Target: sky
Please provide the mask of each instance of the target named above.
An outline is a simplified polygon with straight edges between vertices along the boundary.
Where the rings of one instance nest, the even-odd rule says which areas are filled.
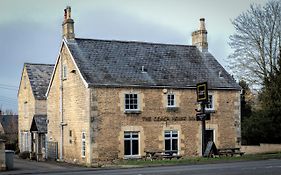
[[[208,35],[209,50],[226,69],[230,72],[227,68],[227,58],[232,51],[228,44],[229,40],[229,36],[235,32],[230,20],[233,20],[240,14],[248,9],[250,5],[254,3],[264,5],[267,0],[199,0],[201,1],[190,0],[82,0],[0,0],[0,105],[0,109],[4,110],[10,109],[17,113],[17,93],[24,62],[54,64],[58,55],[62,37],[61,25],[64,17],[64,8],[71,5],[72,11],[72,17],[75,23],[75,33],[76,37],[83,38],[132,41],[143,41],[148,42],[191,45],[191,33],[199,28],[199,18],[205,18]]]

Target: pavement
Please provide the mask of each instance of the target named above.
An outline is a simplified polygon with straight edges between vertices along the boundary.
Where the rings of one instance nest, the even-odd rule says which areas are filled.
[[[89,168],[63,162],[52,161],[48,161],[38,162],[33,160],[25,159],[21,159],[17,157],[19,156],[14,156],[14,169],[2,172],[0,172],[1,175],[3,174],[7,175],[20,174],[47,174],[51,172],[53,173],[58,172],[67,172],[71,171],[75,172],[80,171],[86,171],[94,168]]]

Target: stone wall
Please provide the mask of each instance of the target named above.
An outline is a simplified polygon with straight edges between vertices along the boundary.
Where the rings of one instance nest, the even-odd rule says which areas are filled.
[[[126,88],[97,88],[92,90],[92,109],[91,113],[92,119],[93,146],[92,150],[93,154],[93,159],[99,160],[110,159],[124,158],[124,131],[138,131],[140,135],[140,156],[144,156],[144,150],[151,149],[164,149],[164,130],[177,130],[179,133],[179,153],[184,156],[196,156],[201,155],[201,122],[195,120],[196,110],[196,93],[195,89],[186,90],[178,89],[168,89],[168,91],[176,94],[176,102],[178,108],[174,111],[167,111],[166,104],[166,94],[163,93],[163,89],[148,89]],[[215,113],[212,114],[211,120],[206,122],[206,129],[213,129],[215,133],[215,144],[219,148],[240,146],[239,140],[240,134],[236,131],[240,130],[240,125],[234,123],[240,118],[239,105],[239,91],[221,91],[210,91],[214,94],[215,106]],[[141,112],[138,114],[130,114],[124,113],[124,93],[133,92],[139,94],[140,101],[140,108]]]
[[[36,100],[34,97],[33,93],[29,79],[27,72],[26,67],[24,67],[22,74],[18,96],[18,133],[19,147],[21,152],[23,151],[24,143],[25,143],[24,138],[25,140],[24,136],[22,139],[22,132],[27,132],[28,134],[28,142],[30,148],[31,142],[30,128],[32,123],[33,117],[36,114],[47,114],[47,104],[46,100]],[[28,151],[31,151],[31,147],[30,150]]]
[[[241,151],[244,152],[246,153],[244,154],[253,154],[264,153],[268,153],[281,152],[281,144],[266,144],[262,143],[259,145],[254,146],[250,145],[245,146],[247,145],[245,145],[241,146]]]
[[[5,171],[6,170],[6,166],[5,153],[5,141],[4,141],[0,139],[0,171]]]
[[[28,75],[26,69],[26,67],[24,67],[20,84],[18,96],[18,133],[19,139],[18,137],[19,142],[19,146],[21,153],[24,141],[22,139],[24,138],[21,138],[21,132],[26,132],[30,133],[30,128],[34,114],[35,114],[35,103],[36,103],[29,80]],[[29,142],[31,138],[29,134]]]
[[[47,112],[49,122],[48,127],[48,140],[58,142],[58,155],[62,154],[61,153],[61,145],[63,145],[63,152],[62,156],[63,160],[70,162],[79,163],[83,163],[87,164],[90,163],[89,148],[89,138],[90,140],[89,131],[90,118],[89,115],[89,97],[90,99],[89,90],[85,86],[80,77],[79,73],[74,64],[66,48],[63,47],[60,57],[59,61],[56,68],[54,77],[50,91],[48,95],[48,99]],[[85,132],[88,139],[86,143],[86,155],[84,159],[81,154],[82,150],[82,132]],[[63,66],[66,66],[67,72],[66,78],[61,79],[61,71]],[[61,124],[62,120],[64,124],[63,131],[63,144],[61,141]],[[63,110],[61,112],[61,105]],[[61,100],[64,102],[61,104]],[[60,89],[62,86],[62,90]]]

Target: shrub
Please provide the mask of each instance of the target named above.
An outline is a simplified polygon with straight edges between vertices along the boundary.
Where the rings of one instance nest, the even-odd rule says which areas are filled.
[[[30,154],[30,152],[28,151],[23,151],[25,152],[20,152],[19,154],[19,158],[24,159],[25,159],[29,158]]]

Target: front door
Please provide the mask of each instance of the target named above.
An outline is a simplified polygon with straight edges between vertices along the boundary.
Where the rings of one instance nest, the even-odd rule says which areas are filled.
[[[205,131],[205,135],[206,143],[205,141],[206,144],[210,141],[214,142],[214,130],[212,129],[206,129]]]

